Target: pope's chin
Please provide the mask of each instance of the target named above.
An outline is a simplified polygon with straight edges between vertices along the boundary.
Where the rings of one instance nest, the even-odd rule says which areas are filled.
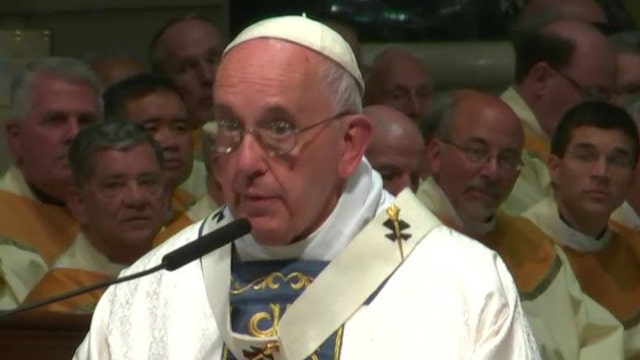
[[[291,241],[290,229],[283,226],[283,224],[278,224],[274,218],[266,216],[261,216],[257,217],[246,217],[251,223],[252,228],[251,233],[253,237],[259,244],[267,246],[279,246],[288,245]]]

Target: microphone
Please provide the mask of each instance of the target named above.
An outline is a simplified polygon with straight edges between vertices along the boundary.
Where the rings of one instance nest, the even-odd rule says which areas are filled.
[[[176,249],[164,255],[160,264],[148,269],[132,274],[108,280],[43,299],[27,304],[22,304],[13,309],[0,311],[0,320],[17,314],[44,306],[98,289],[112,285],[129,281],[151,274],[163,269],[173,271],[219,248],[224,246],[245,235],[251,231],[251,226],[250,221],[244,218],[240,218],[235,220]]]

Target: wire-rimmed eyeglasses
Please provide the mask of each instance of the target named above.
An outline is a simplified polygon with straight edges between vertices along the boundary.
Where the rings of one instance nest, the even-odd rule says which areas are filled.
[[[466,159],[471,163],[484,165],[494,158],[496,159],[497,167],[500,171],[507,173],[513,173],[517,172],[521,169],[522,165],[520,154],[516,152],[512,153],[503,153],[491,156],[486,148],[465,146],[459,145],[444,139],[437,139],[441,142],[451,146],[464,154]]]
[[[288,153],[294,149],[297,144],[298,135],[302,133],[327,123],[341,118],[352,113],[351,111],[344,111],[324,119],[302,128],[297,128],[290,122],[283,120],[274,120],[258,125],[246,130],[240,122],[222,117],[210,121],[203,126],[203,130],[212,140],[212,152],[220,154],[227,154],[236,150],[240,146],[246,134],[251,134],[261,145],[264,149],[272,155],[280,156]]]

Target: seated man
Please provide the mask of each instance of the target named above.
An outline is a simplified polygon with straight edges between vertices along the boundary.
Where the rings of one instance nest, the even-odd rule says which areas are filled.
[[[397,46],[392,46],[382,51],[375,57],[367,78],[367,90],[363,101],[365,106],[376,105],[388,105],[400,111],[418,123],[426,113],[430,104],[434,91],[431,77],[421,60],[407,50]]]
[[[191,207],[199,197],[206,192],[206,174],[203,162],[193,159],[192,135],[189,129],[185,104],[181,95],[169,79],[158,75],[145,73],[132,76],[118,83],[107,90],[104,95],[105,113],[105,118],[122,118],[140,124],[146,128],[160,145],[163,150],[164,160],[164,174],[167,191],[171,194],[171,204],[168,208],[166,222],[169,223]]]
[[[288,16],[264,20],[245,29],[226,49],[219,67],[214,90],[214,120],[209,128],[219,157],[215,164],[227,206],[200,222],[192,225],[134,264],[125,274],[156,265],[165,253],[235,219],[246,218],[251,224],[251,233],[172,273],[160,271],[145,278],[110,288],[97,306],[89,333],[76,352],[75,359],[123,359],[180,357],[189,359],[304,358],[311,356],[324,359],[420,358],[539,359],[520,305],[515,285],[497,254],[442,225],[408,190],[395,199],[382,189],[382,180],[362,158],[372,131],[368,119],[360,114],[364,83],[353,54],[346,42],[331,29],[306,17]],[[417,281],[429,273],[428,281]]]
[[[550,140],[562,115],[570,108],[584,101],[591,100],[608,101],[612,99],[616,78],[616,56],[606,37],[596,28],[582,21],[568,19],[564,12],[559,9],[548,14],[533,13],[522,18],[514,30],[513,44],[515,55],[515,83],[504,92],[501,97],[513,110],[522,121],[525,131],[525,141],[522,167],[519,178],[511,194],[502,207],[510,213],[521,214],[550,194],[552,190],[549,175],[545,165],[549,152]]]
[[[211,93],[222,51],[226,41],[216,25],[203,17],[196,14],[189,14],[179,18],[171,20],[162,26],[153,37],[149,46],[149,60],[153,72],[168,77],[175,84],[185,103],[188,116],[189,128],[193,130],[194,140],[194,153],[199,156],[201,149],[201,126],[212,117],[212,97]]]
[[[1,308],[16,306],[44,273],[48,265],[52,264],[72,242],[77,233],[78,225],[63,201],[72,182],[67,155],[69,144],[80,128],[98,121],[101,117],[99,97],[100,91],[99,82],[87,65],[75,59],[61,58],[50,58],[30,65],[15,81],[11,90],[11,110],[5,126],[8,146],[15,163],[0,179],[0,304]]]
[[[548,165],[554,187],[553,196],[547,198],[524,214],[555,241],[566,256],[584,293],[595,300],[610,312],[600,314],[601,322],[621,323],[625,330],[625,353],[616,358],[634,358],[640,356],[640,328],[637,320],[640,313],[640,238],[638,233],[625,227],[607,225],[612,212],[621,205],[633,179],[638,156],[638,135],[636,125],[629,115],[622,109],[604,102],[587,102],[573,108],[564,115],[552,140]]]
[[[523,307],[531,323],[544,359],[579,359],[587,353],[604,357],[613,353],[611,343],[622,343],[620,327],[602,328],[597,335],[588,333],[596,320],[589,318],[583,307],[599,307],[589,299],[583,300],[582,294],[566,285],[572,274],[570,268],[557,257],[551,239],[526,219],[509,215],[497,209],[508,195],[517,179],[524,136],[523,128],[514,112],[500,99],[472,90],[464,90],[455,94],[451,103],[445,110],[436,132],[436,137],[428,148],[434,177],[422,182],[417,196],[444,222],[499,253],[513,276],[523,301]]]
[[[382,105],[374,105],[364,109],[362,113],[372,121],[373,129],[372,139],[367,148],[366,156],[374,169],[379,172],[383,180],[383,187],[393,195],[397,195],[405,188],[411,188],[414,192],[417,190],[424,161],[426,155],[424,143],[417,125],[410,119],[400,112],[390,107]]]
[[[124,268],[132,263],[151,249],[153,238],[163,224],[165,196],[162,181],[162,149],[143,128],[131,123],[120,121],[115,121],[87,128],[80,132],[71,145],[69,157],[74,179],[74,184],[67,201],[82,228],[74,242],[54,264],[51,269],[26,298],[24,302],[29,302],[86,286],[114,277]],[[98,289],[86,294],[49,305],[48,310],[67,311],[92,311],[105,289]]]

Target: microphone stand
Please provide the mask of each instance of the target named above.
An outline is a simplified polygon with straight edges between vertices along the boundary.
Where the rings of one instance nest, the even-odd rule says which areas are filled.
[[[22,304],[12,309],[0,311],[0,320],[24,312],[73,297],[87,292],[139,278],[156,272],[163,269],[173,271],[217,249],[230,243],[236,239],[247,234],[251,231],[251,226],[250,221],[244,218],[240,218],[233,221],[178,248],[166,254],[162,257],[161,263],[151,268],[129,275],[107,280],[71,291],[62,293],[57,295],[26,304]]]

